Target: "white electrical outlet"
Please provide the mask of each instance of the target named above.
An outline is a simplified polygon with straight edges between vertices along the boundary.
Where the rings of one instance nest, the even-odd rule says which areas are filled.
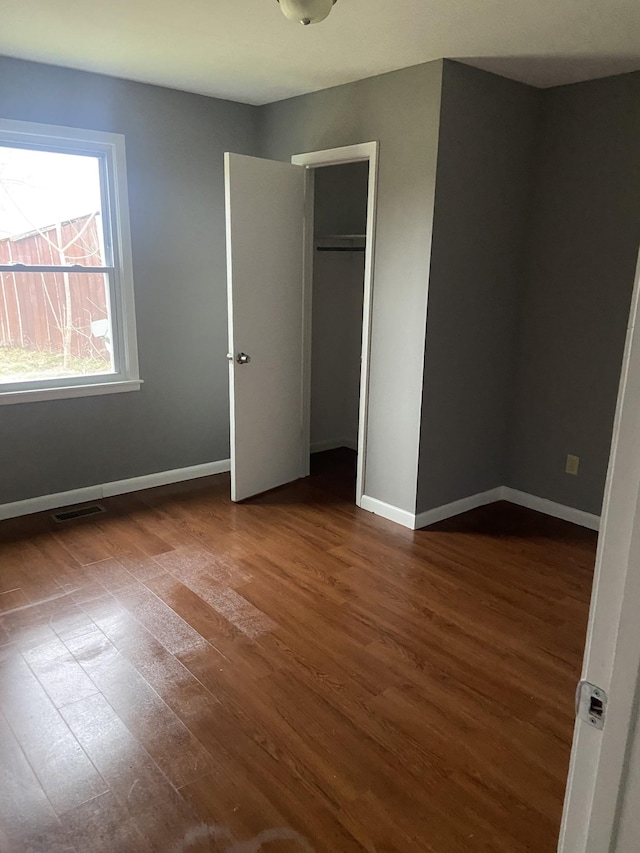
[[[578,475],[580,462],[580,457],[575,455],[569,454],[567,456],[566,463],[565,472],[570,475]]]

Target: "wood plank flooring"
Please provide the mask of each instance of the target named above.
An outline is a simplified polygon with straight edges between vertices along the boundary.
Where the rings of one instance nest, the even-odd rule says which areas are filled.
[[[573,722],[573,695],[582,656],[595,550],[595,534],[520,508],[498,503],[414,534],[354,507],[351,456],[340,451],[315,457],[313,477],[240,505],[230,504],[228,476],[105,500],[106,514],[56,525],[47,514],[0,523],[0,852],[5,853],[181,853],[207,851],[223,853],[397,853],[552,852],[556,847]]]

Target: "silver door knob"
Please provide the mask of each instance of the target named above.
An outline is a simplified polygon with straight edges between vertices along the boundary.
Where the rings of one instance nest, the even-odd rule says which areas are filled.
[[[251,362],[251,357],[245,353],[240,352],[235,357],[233,353],[227,353],[227,359],[231,362],[236,361],[240,365],[247,364]]]

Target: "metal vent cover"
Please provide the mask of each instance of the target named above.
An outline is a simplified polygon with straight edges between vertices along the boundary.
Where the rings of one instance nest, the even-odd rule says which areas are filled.
[[[61,523],[76,519],[106,512],[106,509],[102,506],[98,504],[91,505],[65,510],[52,514],[53,520],[59,523]]]

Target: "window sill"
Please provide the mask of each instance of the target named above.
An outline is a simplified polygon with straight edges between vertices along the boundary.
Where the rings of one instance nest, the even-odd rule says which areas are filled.
[[[139,379],[110,382],[98,382],[91,384],[71,386],[62,386],[50,388],[36,388],[27,390],[0,392],[0,405],[83,397],[136,391],[140,390],[143,381]]]

